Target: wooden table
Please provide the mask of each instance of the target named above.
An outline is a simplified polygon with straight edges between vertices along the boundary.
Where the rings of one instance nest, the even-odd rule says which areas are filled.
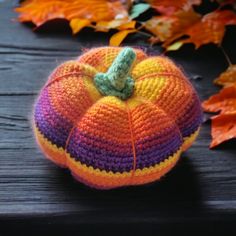
[[[45,159],[35,143],[31,127],[31,118],[32,106],[39,90],[43,85],[52,69],[65,60],[74,58],[81,54],[82,49],[95,46],[108,45],[108,35],[101,33],[93,33],[87,29],[75,37],[71,37],[70,32],[49,31],[47,26],[37,32],[32,32],[32,28],[11,20],[17,16],[11,9],[17,5],[17,0],[0,0],[0,135],[0,235],[16,234],[22,231],[34,235],[41,235],[46,232],[55,232],[59,235],[74,233],[121,235],[167,235],[182,232],[191,235],[206,233],[217,233],[221,232],[225,235],[236,235],[235,225],[236,221],[236,155],[235,140],[227,143],[214,150],[209,150],[208,146],[210,142],[210,122],[204,122],[200,136],[191,149],[185,153],[177,166],[159,182],[141,187],[133,187],[108,191],[92,190],[76,182],[68,172],[57,167]],[[213,79],[228,66],[221,51],[214,45],[203,46],[196,52],[190,44],[179,51],[167,54],[183,67],[200,95],[201,99],[207,98],[219,89],[212,84]],[[229,28],[223,44],[232,61],[236,64],[236,28]],[[134,36],[125,41],[125,45],[137,45],[145,47],[147,51],[153,54],[160,54],[160,46],[149,47],[144,38]]]

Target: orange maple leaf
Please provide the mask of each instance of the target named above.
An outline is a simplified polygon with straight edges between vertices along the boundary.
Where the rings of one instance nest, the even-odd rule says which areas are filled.
[[[151,19],[142,24],[146,30],[150,31],[154,35],[151,39],[152,43],[161,42],[165,42],[161,45],[168,50],[176,50],[180,48],[183,44],[188,43],[193,43],[197,49],[203,44],[214,43],[219,45],[221,42],[225,33],[225,29],[226,25],[236,25],[236,15],[233,11],[229,10],[218,10],[208,14],[202,16],[194,11],[191,7],[188,11],[178,11],[170,15],[153,16]],[[186,36],[188,38],[181,39]]]
[[[151,3],[149,4],[159,12],[165,15],[171,15],[176,12],[179,11],[188,11],[191,7],[192,9],[192,5],[199,5],[201,2],[201,0],[146,0],[146,2]]]
[[[223,85],[221,86],[227,87],[232,85],[236,83],[236,65],[230,65],[226,71],[222,73],[221,74],[218,78],[214,80],[214,83],[218,85]]]
[[[212,128],[211,133],[212,137],[212,141],[210,145],[210,148],[213,148],[222,143],[230,139],[236,138],[236,112],[232,113],[226,114],[223,114],[212,117]]]
[[[207,100],[202,103],[203,109],[208,112],[221,112],[221,114],[236,112],[236,84],[233,85],[225,88],[224,88],[218,93],[212,96]]]
[[[228,10],[224,10],[222,11],[216,11],[208,14],[203,17],[200,22],[196,23],[193,27],[189,28],[185,33],[190,36],[190,38],[185,40],[185,43],[194,43],[197,49],[201,45],[205,44],[210,43],[220,44],[223,38],[225,31],[225,26],[228,25],[236,25],[236,14],[232,11]]]
[[[226,25],[236,25],[236,15],[233,11],[229,10],[222,10],[220,11],[215,11],[211,13],[204,15],[201,19],[191,26],[187,28],[186,28],[176,36],[172,36],[174,37],[168,39],[163,45],[163,46],[167,48],[167,50],[172,48],[173,47],[173,43],[171,46],[171,43],[179,38],[187,35],[189,37],[186,39],[181,39],[174,44],[178,43],[178,47],[174,47],[175,50],[180,48],[183,44],[188,43],[192,43],[194,44],[196,48],[198,48],[202,45],[210,43],[214,43],[219,45],[221,42],[225,33],[225,29]]]
[[[69,2],[56,0],[57,1],[51,0],[46,1],[40,0],[27,0],[20,4],[21,5],[14,10],[19,13],[20,13],[18,19],[21,22],[33,22],[36,26],[40,26],[41,25],[47,21],[57,18],[65,18],[64,10],[68,3]]]
[[[212,96],[207,100],[202,103],[202,106],[205,112],[219,112],[219,114],[211,118],[212,122],[212,126],[211,130],[212,140],[210,148],[212,148],[218,145],[223,142],[236,137],[236,80],[233,84],[233,81],[230,86],[224,88],[218,93]],[[219,79],[224,78],[222,82],[223,85],[227,84],[227,80],[225,79],[224,74],[227,74],[226,78],[231,81],[229,75],[232,74],[228,72],[233,66],[231,65],[227,71],[222,73]]]
[[[182,36],[184,31],[200,20],[201,16],[195,12],[191,9],[187,11],[181,11],[177,12],[170,16],[166,15],[159,16],[155,16],[150,19],[143,24],[146,30],[147,30],[153,33],[156,37],[153,37],[151,41],[157,42],[159,41],[164,42],[168,42],[166,43],[168,46],[170,40],[170,44],[175,38],[178,38]]]
[[[25,0],[21,5],[21,6],[15,9],[19,13],[19,18],[18,18],[20,22],[33,22],[36,26],[40,26],[46,22],[53,19],[61,18],[70,21],[70,25],[74,33],[76,33],[84,27],[101,21],[112,21],[117,20],[119,25],[123,24],[128,21],[128,13],[126,8],[120,0],[66,0],[62,1],[58,0]]]

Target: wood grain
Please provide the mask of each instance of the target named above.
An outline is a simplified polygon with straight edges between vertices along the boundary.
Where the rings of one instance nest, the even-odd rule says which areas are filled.
[[[176,168],[159,182],[141,187],[135,187],[106,191],[92,190],[76,182],[67,171],[57,167],[45,159],[36,145],[31,128],[31,115],[34,102],[39,91],[45,82],[51,70],[65,60],[75,58],[82,52],[83,49],[108,44],[108,37],[103,34],[95,34],[88,31],[84,31],[76,37],[72,37],[68,32],[57,32],[49,33],[46,29],[33,33],[31,28],[10,20],[16,16],[12,8],[17,5],[17,1],[0,1],[0,135],[0,235],[14,234],[22,231],[37,235],[47,232],[55,232],[59,235],[66,235],[70,233],[84,233],[93,235],[99,231],[105,234],[119,235],[123,233],[140,235],[144,234],[165,235],[180,232],[189,232],[193,235],[208,233],[225,233],[224,235],[236,235],[234,227],[236,216],[236,169],[235,140],[223,145],[217,149],[209,151],[208,147],[210,140],[210,122],[204,123],[199,138],[190,150],[185,153]],[[220,50],[214,45],[204,46],[196,52],[190,44],[178,52],[169,54],[186,72],[202,99],[206,98],[219,89],[212,85],[212,80],[228,66]],[[236,62],[236,49],[234,45],[236,38],[236,29],[230,28],[224,40],[223,45],[234,63]],[[149,53],[159,54],[161,50],[158,46],[151,47],[145,43],[145,38],[134,36],[125,41],[127,45],[136,45],[144,47]]]

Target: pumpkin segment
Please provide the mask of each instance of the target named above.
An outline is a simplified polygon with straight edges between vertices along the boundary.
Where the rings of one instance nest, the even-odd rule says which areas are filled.
[[[202,120],[202,112],[198,96],[194,89],[181,70],[170,60],[164,57],[148,57],[142,50],[130,48],[108,47],[102,47],[89,50],[76,60],[64,63],[54,70],[41,92],[35,105],[34,116],[34,129],[36,138],[41,148],[47,157],[57,164],[69,169],[77,180],[91,187],[102,189],[108,189],[132,185],[140,185],[158,180],[175,166],[182,152],[189,148],[197,137]]]

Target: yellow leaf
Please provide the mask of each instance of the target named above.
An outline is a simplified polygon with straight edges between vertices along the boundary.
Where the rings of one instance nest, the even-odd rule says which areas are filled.
[[[134,29],[136,24],[136,21],[128,21],[127,23],[127,19],[123,19],[121,20],[105,21],[103,21],[97,22],[96,27],[95,25],[96,31],[108,32],[111,29],[115,29],[117,28],[119,30]]]
[[[135,22],[134,20],[123,24],[118,27],[119,30],[134,29],[136,24],[136,20]]]
[[[111,46],[119,46],[123,40],[127,37],[128,34],[136,32],[136,30],[124,30],[119,32],[118,32],[113,35],[110,39],[110,42],[109,42]]]
[[[220,75],[219,78],[218,78],[213,82],[216,84],[221,85],[225,87],[232,86],[230,85],[236,84],[236,65],[233,65],[229,66],[227,70]]]
[[[183,44],[183,42],[182,41],[178,41],[172,44],[173,45],[168,46],[166,50],[169,51],[174,51],[179,49]]]
[[[90,21],[86,19],[72,19],[70,22],[70,26],[72,30],[73,34],[75,34],[79,32],[80,30],[89,25],[90,25]]]
[[[129,24],[130,22],[127,23],[127,19],[116,19],[118,20],[106,21],[101,21],[97,22],[95,27],[96,31],[107,32],[111,29],[115,29],[121,27],[123,25]]]

